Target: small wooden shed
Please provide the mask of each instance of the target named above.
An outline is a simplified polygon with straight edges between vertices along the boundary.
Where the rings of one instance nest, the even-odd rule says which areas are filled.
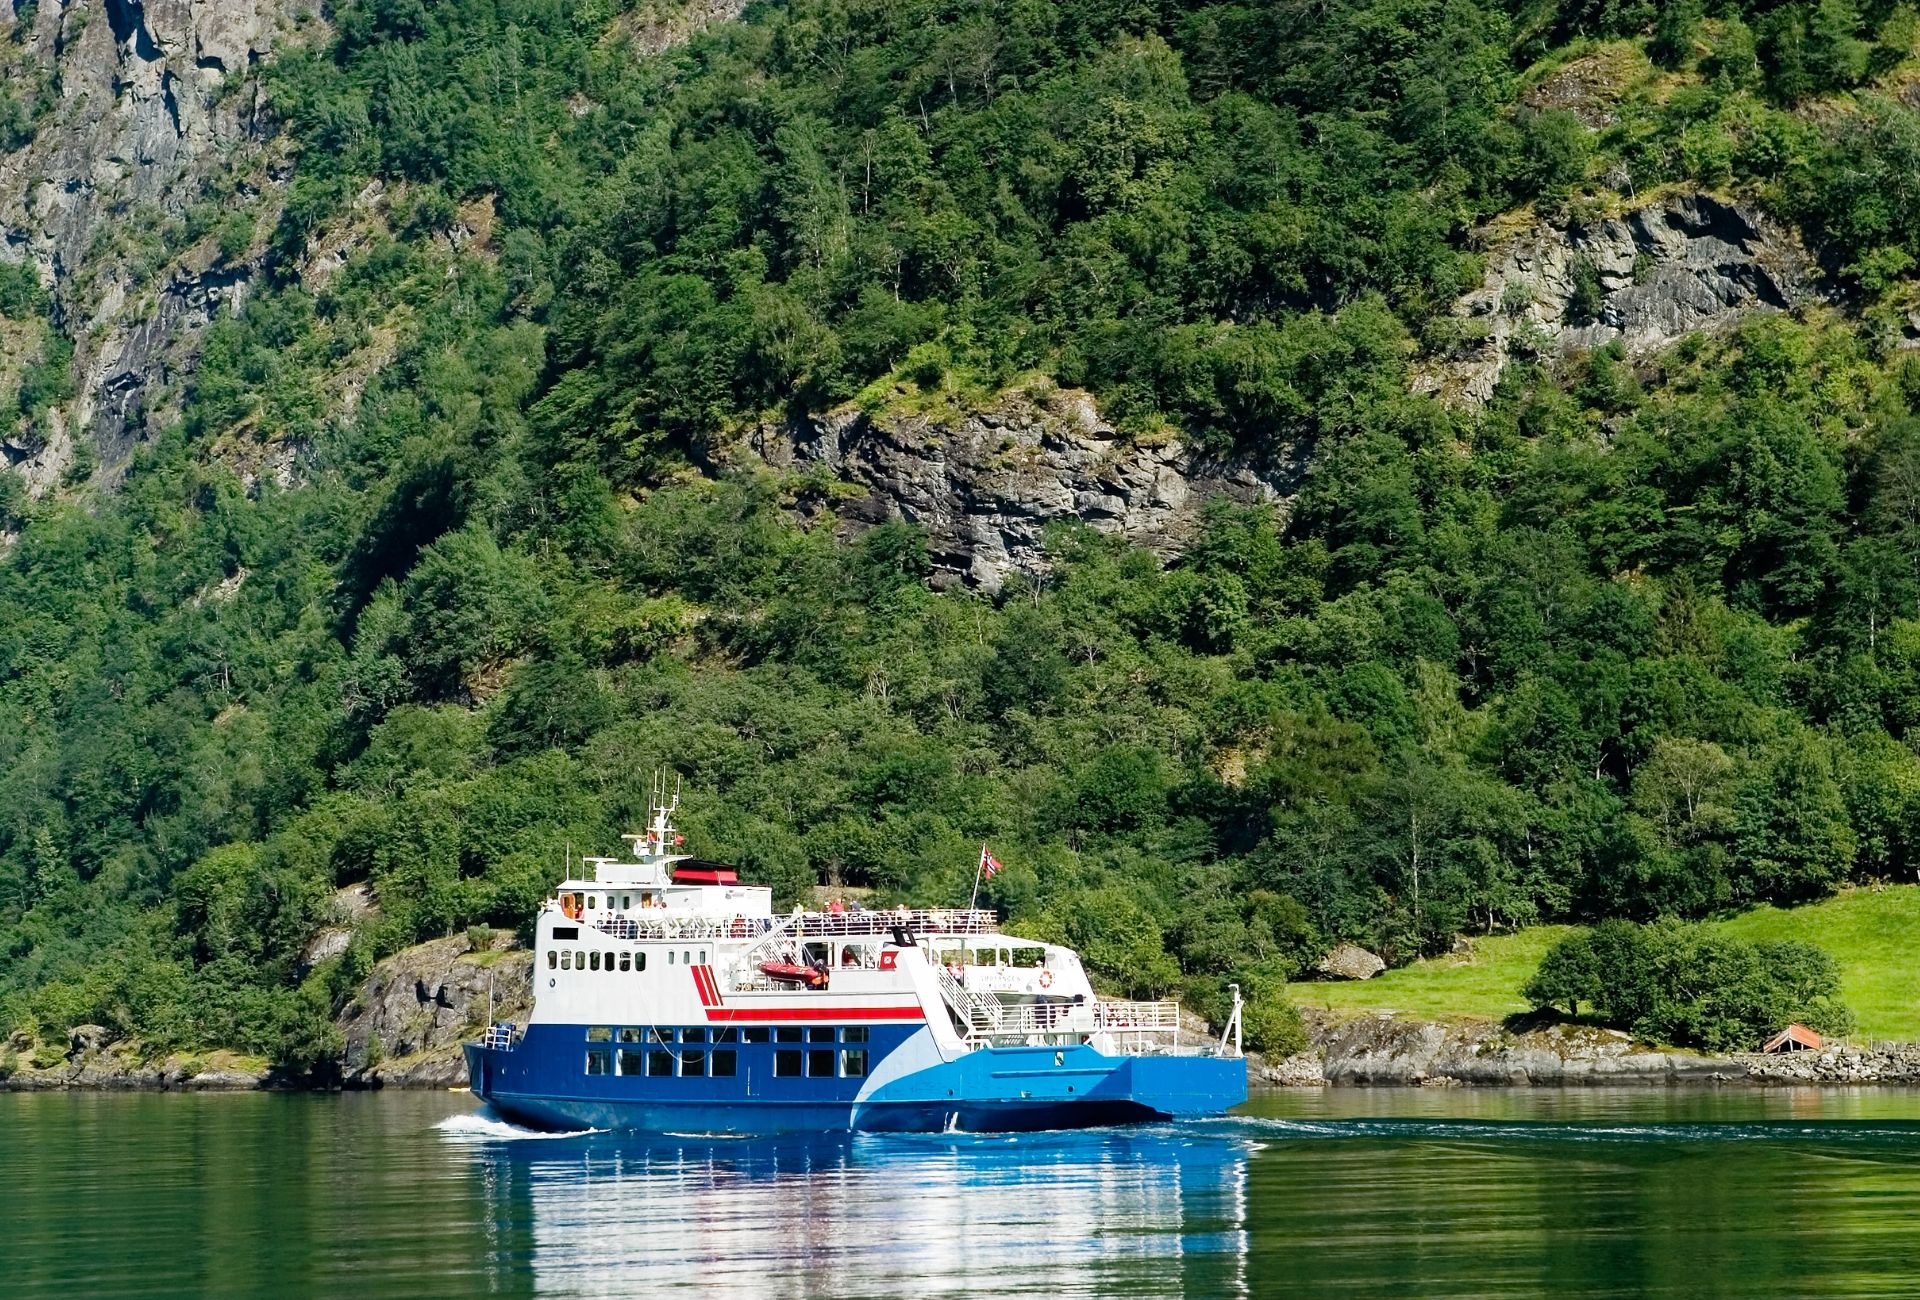
[[[1792,1023],[1764,1044],[1760,1050],[1764,1053],[1776,1053],[1820,1049],[1823,1045],[1823,1039],[1818,1033],[1800,1023]]]

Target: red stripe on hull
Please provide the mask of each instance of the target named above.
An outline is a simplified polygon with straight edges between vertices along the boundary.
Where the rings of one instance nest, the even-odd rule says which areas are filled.
[[[716,980],[710,967],[702,965],[692,968],[695,981],[703,1007],[719,1006],[722,1000],[719,995]]]
[[[906,1007],[840,1007],[770,1008],[708,1007],[707,1020],[721,1023],[801,1021],[909,1021],[924,1022],[925,1016],[920,1006]]]

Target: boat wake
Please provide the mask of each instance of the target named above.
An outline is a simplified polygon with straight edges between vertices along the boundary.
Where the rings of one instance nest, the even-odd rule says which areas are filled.
[[[433,1127],[454,1140],[480,1142],[565,1139],[584,1136],[604,1131],[592,1128],[567,1131],[538,1130],[517,1125],[485,1112],[473,1112],[448,1116]]]

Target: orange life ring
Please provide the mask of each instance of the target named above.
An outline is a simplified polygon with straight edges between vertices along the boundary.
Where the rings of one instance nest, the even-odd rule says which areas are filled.
[[[1045,989],[1051,988],[1053,983],[1053,979],[1051,971],[1043,969],[1039,976],[1038,983],[1040,988]]]

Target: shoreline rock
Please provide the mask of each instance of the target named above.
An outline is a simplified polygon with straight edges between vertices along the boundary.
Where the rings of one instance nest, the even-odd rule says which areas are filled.
[[[1749,1053],[1715,1056],[1637,1044],[1626,1033],[1589,1026],[1560,1024],[1517,1030],[1497,1021],[1467,1018],[1435,1021],[1378,1013],[1344,1016],[1305,1012],[1310,1050],[1277,1062],[1250,1056],[1250,1083],[1256,1086],[1523,1086],[1542,1087],[1698,1084],[1920,1086],[1920,1044],[1880,1043],[1865,1047],[1841,1044],[1814,1051],[1772,1055]]]

